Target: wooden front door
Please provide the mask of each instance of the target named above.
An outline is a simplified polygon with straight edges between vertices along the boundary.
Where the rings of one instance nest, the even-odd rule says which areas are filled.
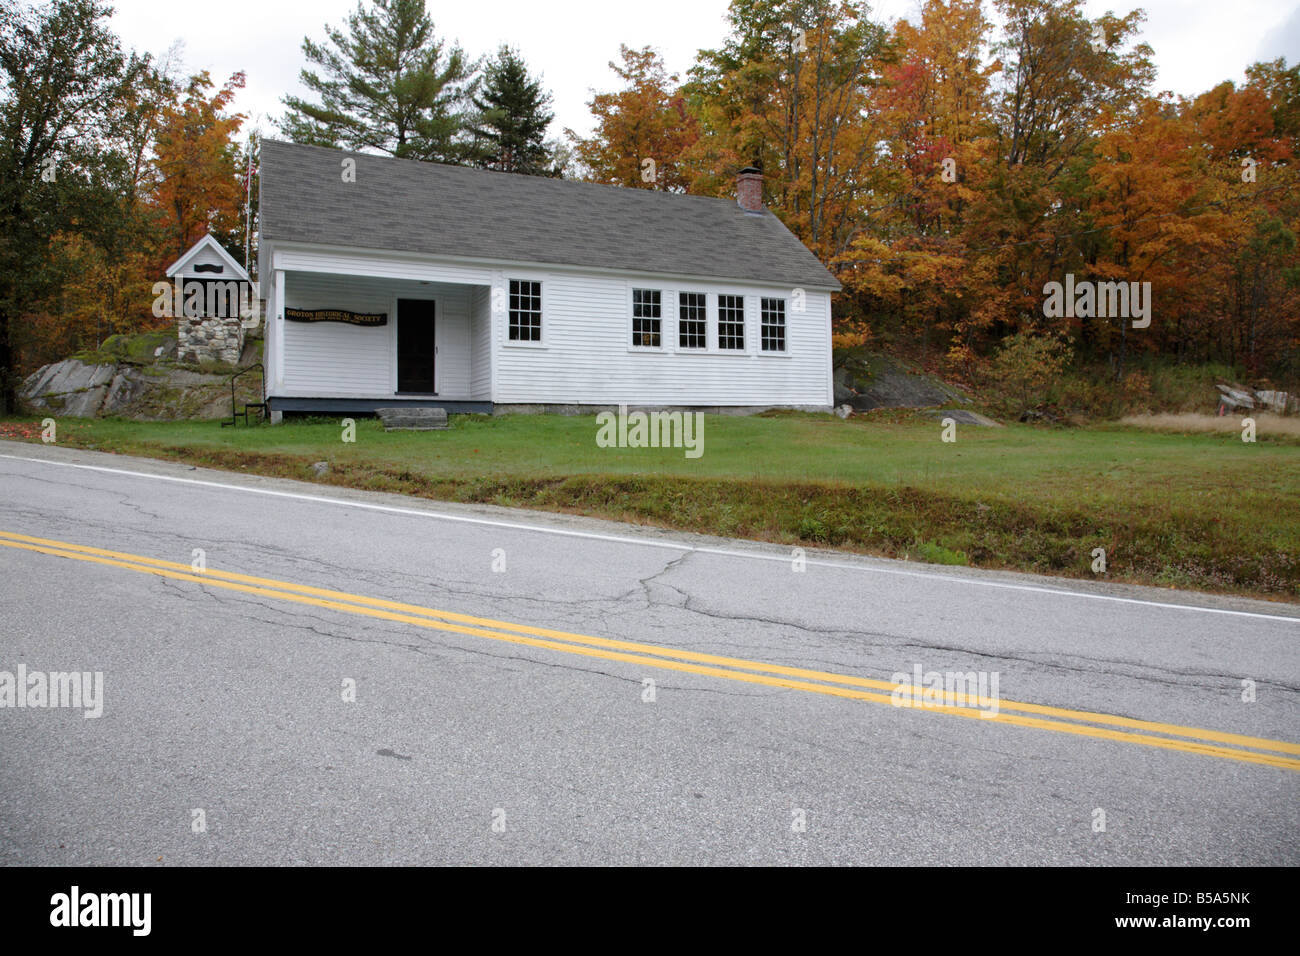
[[[435,302],[426,300],[398,299],[397,321],[397,392],[435,393]]]

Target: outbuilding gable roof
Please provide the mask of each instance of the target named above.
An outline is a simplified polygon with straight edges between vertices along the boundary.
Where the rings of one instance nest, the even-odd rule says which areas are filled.
[[[293,241],[501,261],[579,266],[635,272],[741,280],[820,289],[840,289],[838,281],[772,212],[748,213],[732,200],[617,187],[396,159],[263,139],[260,160],[260,216],[262,240]],[[355,181],[344,181],[343,159],[355,159]]]
[[[166,275],[170,278],[182,272],[205,250],[212,250],[225,267],[220,274],[221,279],[231,279],[248,281],[249,277],[246,271],[220,244],[209,232],[199,240],[167,269]]]

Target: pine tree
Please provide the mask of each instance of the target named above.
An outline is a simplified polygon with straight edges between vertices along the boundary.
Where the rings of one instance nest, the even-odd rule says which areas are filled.
[[[292,95],[282,98],[289,112],[276,123],[293,142],[386,153],[395,157],[454,163],[464,162],[470,157],[471,141],[466,128],[466,111],[474,89],[477,67],[456,44],[444,54],[445,42],[436,37],[424,0],[374,0],[370,9],[360,5],[347,19],[346,30],[327,26],[327,42],[316,43],[305,37],[302,48],[307,60],[321,68],[323,76],[306,68],[299,74],[303,84],[320,99],[316,104]]]
[[[560,164],[553,147],[545,141],[545,134],[555,115],[549,110],[552,97],[542,89],[541,81],[530,76],[526,65],[516,51],[502,45],[496,57],[486,68],[481,94],[472,100],[479,113],[479,121],[473,131],[478,140],[479,155],[475,164],[485,168],[528,175],[560,176]]]

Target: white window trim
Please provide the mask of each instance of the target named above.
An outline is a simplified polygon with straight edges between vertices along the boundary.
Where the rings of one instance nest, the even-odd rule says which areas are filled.
[[[716,351],[710,344],[710,330],[716,310],[716,295],[705,289],[684,287],[674,290],[673,330],[672,349],[675,353],[686,355],[707,355]],[[680,342],[681,313],[680,308],[682,296],[688,294],[704,296],[704,309],[705,343],[703,347],[682,347]]]
[[[751,297],[744,292],[720,291],[715,296],[715,320],[713,324],[713,337],[716,347],[716,354],[732,356],[752,355],[751,344],[751,328],[752,324],[749,320],[750,311],[748,299]],[[723,348],[721,344],[721,298],[725,295],[740,298],[742,307],[743,327],[743,347],[739,349]]]
[[[548,316],[550,312],[549,283],[545,274],[528,272],[524,270],[506,271],[502,278],[505,300],[505,307],[501,317],[501,345],[506,348],[544,350],[548,348]],[[509,338],[510,316],[510,284],[511,280],[537,282],[541,285],[542,316],[540,341],[513,340]],[[492,308],[492,289],[489,287],[489,314]]]
[[[668,286],[629,282],[627,287],[626,304],[626,315],[625,342],[628,353],[664,353],[669,351],[666,345],[668,338],[669,325],[673,324],[675,333],[675,323],[670,323],[668,316],[672,316],[676,301],[675,292]],[[633,343],[633,307],[635,290],[660,292],[660,346],[651,346],[637,345]]]
[[[790,320],[791,310],[788,298],[783,296],[760,294],[758,302],[758,345],[757,356],[761,358],[770,358],[775,359],[792,357],[791,341],[791,324]],[[784,305],[784,337],[785,349],[780,351],[766,350],[762,348],[762,299],[775,299],[781,301]]]

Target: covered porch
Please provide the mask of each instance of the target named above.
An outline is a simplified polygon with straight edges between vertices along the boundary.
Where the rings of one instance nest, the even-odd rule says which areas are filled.
[[[304,268],[278,268],[272,272],[267,313],[267,396],[271,412],[371,413],[380,408],[406,405],[443,408],[455,412],[491,412],[492,404],[490,276],[485,270],[472,281],[449,281],[434,270],[400,269],[390,263],[329,266],[313,261]],[[430,279],[373,273],[430,271]],[[276,252],[277,265],[293,265],[284,253]]]

